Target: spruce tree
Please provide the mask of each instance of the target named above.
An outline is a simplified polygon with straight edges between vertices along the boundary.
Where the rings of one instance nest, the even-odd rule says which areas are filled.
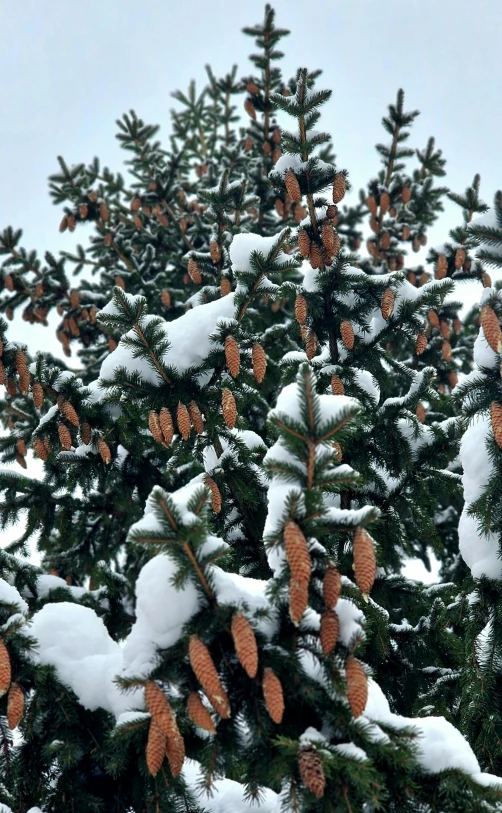
[[[0,407],[9,434],[1,439],[2,460],[25,468],[30,446],[44,463],[43,481],[6,468],[0,472],[2,527],[27,512],[26,533],[0,555],[0,664],[1,802],[13,811],[249,810],[412,811],[443,813],[501,810],[502,790],[496,777],[482,773],[473,752],[452,721],[467,733],[483,768],[499,774],[495,712],[487,721],[487,703],[496,710],[496,575],[472,571],[479,583],[440,583],[429,590],[401,575],[406,559],[426,559],[429,545],[452,556],[451,526],[436,519],[459,485],[455,468],[462,425],[451,372],[482,366],[455,391],[467,394],[468,415],[492,405],[492,426],[497,425],[495,369],[472,343],[472,329],[459,333],[458,366],[444,352],[447,328],[460,307],[445,300],[459,277],[488,279],[482,263],[493,261],[502,226],[498,193],[495,222],[470,222],[482,210],[477,181],[457,201],[467,213],[463,227],[429,256],[436,278],[422,268],[406,268],[404,241],[418,248],[442,206],[444,160],[431,139],[423,153],[403,146],[416,113],[405,113],[402,90],[383,121],[393,145],[378,148],[384,168],[355,206],[345,204],[349,173],[336,165],[329,136],[316,128],[331,91],[318,89],[319,73],[300,69],[293,81],[282,79],[278,45],[286,34],[267,5],[263,24],[244,30],[257,41],[252,73],[238,81],[236,68],[219,80],[208,67],[208,87],[177,94],[168,151],[156,139],[158,130],[131,112],[118,121],[120,142],[128,154],[128,179],[94,162],[69,167],[65,160],[50,181],[54,203],[65,205],[61,230],[94,224],[87,248],[42,260],[21,246],[21,232],[7,228],[0,237],[4,287],[0,307],[9,319],[22,308],[25,321],[46,323],[53,309],[59,312],[58,335],[66,358],[77,349],[77,365],[9,341],[7,322],[0,320],[0,372],[7,391]],[[473,649],[483,628],[487,693],[474,689],[475,662],[464,668],[463,631]],[[496,534],[497,473],[474,508]],[[497,293],[485,288],[484,332],[498,324]],[[41,567],[26,562],[26,544],[36,538]],[[370,215],[373,235],[360,256],[363,218]],[[290,116],[291,128],[281,132],[274,117],[279,110]],[[252,125],[241,127],[236,103],[240,97]],[[420,167],[408,174],[402,161],[415,155]],[[484,235],[492,249],[470,258]],[[472,592],[468,622],[460,615]]]

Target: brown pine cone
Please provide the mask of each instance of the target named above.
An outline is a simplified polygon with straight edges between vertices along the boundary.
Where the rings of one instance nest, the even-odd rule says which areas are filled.
[[[267,363],[265,351],[259,343],[254,343],[252,351],[252,362],[254,375],[258,383],[262,382],[265,375]]]
[[[354,567],[355,577],[357,585],[363,594],[367,596],[371,591],[376,575],[376,559],[373,541],[371,537],[364,528],[358,527],[354,535],[353,542]]]
[[[370,213],[374,218],[375,216],[376,218],[378,209],[377,210],[377,205],[375,197],[371,195],[367,198],[366,202]]]
[[[148,710],[159,727],[167,737],[175,737],[179,732],[174,712],[169,702],[160,687],[154,681],[150,680],[145,683],[144,693],[146,705]]]
[[[346,182],[343,173],[337,172],[334,179],[333,184],[333,203],[338,204],[343,198],[345,194],[346,190]]]
[[[226,693],[222,685],[208,649],[205,645],[196,635],[191,635],[189,642],[189,658],[191,666],[200,684],[204,690],[207,696],[209,701],[215,710],[222,718],[227,719],[231,717],[229,701]]]
[[[340,332],[342,340],[348,350],[353,349],[355,340],[354,333],[351,323],[347,319],[342,319],[340,326]]]
[[[292,170],[288,170],[285,174],[284,179],[286,189],[291,198],[295,203],[299,203],[301,199],[301,192],[298,180],[296,176]]]
[[[34,404],[37,409],[39,409],[42,407],[44,399],[44,391],[42,386],[39,382],[35,382],[32,386],[32,395]]]
[[[326,782],[321,756],[314,745],[306,744],[299,747],[297,758],[300,777],[306,788],[318,798],[322,798],[324,794]]]
[[[221,249],[216,240],[212,240],[210,243],[210,254],[213,264],[217,264],[221,258]]]
[[[442,355],[445,361],[450,362],[452,359],[452,350],[451,346],[449,342],[445,340],[442,344]]]
[[[423,333],[419,333],[416,338],[415,347],[415,351],[417,355],[421,355],[425,350],[427,346],[427,336]]]
[[[168,290],[164,289],[163,289],[161,293],[161,302],[164,307],[169,307],[171,304],[171,296]]]
[[[71,435],[70,431],[66,425],[62,423],[58,423],[58,433],[62,450],[65,451],[70,451],[72,443]]]
[[[345,395],[345,389],[343,383],[338,375],[332,375],[331,380],[331,389],[333,394],[338,395]]]
[[[438,315],[435,310],[430,309],[428,312],[427,317],[428,315],[428,320],[432,328],[438,328],[440,323]]]
[[[307,334],[305,343],[306,347],[306,354],[308,359],[310,360],[316,355],[317,349],[318,344],[316,335],[313,330],[309,329]]]
[[[174,435],[174,426],[172,417],[170,411],[166,407],[162,407],[159,413],[159,424],[162,435],[162,440],[168,447],[171,443]]]
[[[72,405],[69,401],[63,401],[63,402],[60,408],[62,413],[73,426],[78,427],[80,423],[78,415],[76,411]]]
[[[487,272],[483,272],[481,276],[481,282],[482,280],[483,287],[492,287],[492,281],[490,276]]]
[[[480,315],[480,323],[484,333],[485,338],[492,350],[498,353],[500,353],[502,349],[502,335],[498,317],[494,310],[488,304],[482,307]]]
[[[291,519],[286,522],[283,535],[285,551],[290,569],[292,578],[301,583],[308,585],[310,581],[311,573],[311,560],[309,551],[307,541],[301,529],[297,523]]]
[[[187,711],[188,715],[195,725],[203,729],[212,733],[216,733],[216,728],[208,710],[204,705],[198,693],[196,692],[190,692],[187,703]]]
[[[291,575],[289,586],[289,611],[290,617],[294,625],[297,627],[306,610],[308,605],[309,595],[308,583],[304,581],[299,581]]]
[[[496,442],[500,449],[502,447],[502,407],[498,402],[493,401],[490,406],[490,414],[493,433]]]
[[[282,685],[280,681],[271,668],[267,667],[264,671],[262,682],[262,688],[265,704],[270,717],[277,724],[281,723],[284,711],[284,699]]]
[[[162,444],[164,439],[160,427],[159,417],[154,410],[150,410],[149,415],[148,423],[150,432],[156,441]]]
[[[33,445],[34,451],[37,457],[39,457],[42,461],[46,461],[48,458],[48,454],[46,450],[43,442],[41,438],[38,437],[33,440]]]
[[[189,438],[191,430],[190,419],[188,410],[186,406],[180,402],[179,403],[177,409],[177,413],[176,417],[178,429],[184,441]]]
[[[11,667],[10,656],[4,642],[0,638],[0,697],[4,696],[7,692],[11,683]]]
[[[426,420],[426,412],[425,408],[423,404],[419,403],[416,408],[415,412],[418,419],[423,424]]]
[[[323,581],[323,595],[326,606],[329,609],[333,609],[338,601],[341,594],[342,588],[341,574],[337,567],[332,563],[329,563],[326,569]]]
[[[224,421],[229,429],[233,429],[237,419],[237,411],[235,399],[233,393],[225,387],[222,392],[222,410]]]
[[[331,609],[327,609],[321,614],[320,629],[320,638],[322,650],[325,655],[329,655],[335,649],[339,636],[339,621],[337,613]]]
[[[306,259],[308,259],[310,252],[311,242],[309,237],[307,233],[304,229],[300,229],[298,233],[298,248],[301,255]]]
[[[455,269],[458,270],[463,266],[466,260],[466,251],[462,248],[457,248],[454,261]]]
[[[199,268],[196,262],[193,258],[190,258],[188,264],[188,273],[191,280],[196,284],[201,284],[202,280],[202,276]]]
[[[220,290],[221,296],[225,296],[231,293],[231,284],[230,280],[226,277],[222,277],[220,284]]]
[[[100,438],[97,443],[98,451],[102,459],[105,464],[110,464],[112,458],[111,451],[108,445],[104,439]]]
[[[347,697],[353,716],[357,718],[362,714],[366,706],[368,695],[368,683],[366,674],[361,664],[355,657],[351,655],[346,662]]]
[[[225,358],[228,369],[231,375],[234,379],[239,375],[240,367],[240,353],[239,346],[236,340],[233,336],[227,336],[225,340]]]
[[[234,613],[231,625],[231,631],[234,644],[239,662],[250,678],[255,678],[258,668],[258,651],[256,637],[253,628],[247,618],[241,613]]]
[[[81,437],[83,444],[88,445],[91,443],[92,432],[89,423],[85,422],[80,428]]]
[[[24,710],[24,694],[19,685],[13,682],[10,687],[8,692],[7,709],[7,719],[9,727],[12,731],[19,726]]]
[[[382,317],[386,320],[389,318],[393,311],[394,307],[395,297],[393,291],[388,287],[384,292],[382,298],[381,305],[381,309]]]
[[[221,493],[215,481],[211,477],[207,475],[204,480],[204,483],[210,491],[211,495],[211,502],[212,508],[215,513],[220,513],[221,509],[222,501]]]
[[[446,255],[440,254],[437,259],[435,275],[436,279],[442,279],[447,276],[448,266]]]
[[[152,718],[149,728],[146,750],[146,762],[149,773],[154,777],[159,772],[166,754],[166,743],[167,739],[164,733]]]
[[[202,415],[200,410],[198,406],[195,401],[191,401],[188,407],[190,419],[193,426],[197,434],[199,435],[203,434],[204,430],[204,423]]]
[[[297,322],[301,325],[305,324],[307,317],[307,303],[305,297],[300,294],[296,296],[295,303],[295,317]]]
[[[185,758],[185,747],[184,740],[181,734],[179,733],[174,737],[168,737],[166,741],[166,753],[173,778],[177,778],[181,773]]]
[[[440,334],[443,338],[448,340],[450,337],[451,333],[450,328],[447,321],[445,320],[441,320],[440,323]]]

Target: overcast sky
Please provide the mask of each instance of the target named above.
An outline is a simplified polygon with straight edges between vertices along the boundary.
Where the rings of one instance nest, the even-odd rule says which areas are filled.
[[[243,75],[251,70],[247,59],[253,41],[241,34],[242,27],[262,21],[264,3],[253,0],[232,3],[227,0],[166,0],[141,3],[136,0],[19,0],[15,3],[2,0],[0,63],[1,86],[0,155],[1,164],[0,229],[7,225],[24,228],[24,245],[41,251],[73,248],[80,234],[57,234],[61,215],[48,198],[47,175],[57,170],[56,156],[61,153],[69,163],[88,162],[96,154],[113,170],[121,169],[122,154],[115,139],[115,119],[131,108],[149,122],[160,123],[167,134],[173,89],[185,89],[193,77],[201,86],[205,80],[204,65],[210,62],[216,75],[227,72],[235,62]],[[431,134],[447,159],[447,182],[454,191],[462,191],[478,171],[482,177],[482,195],[489,204],[502,184],[502,70],[502,0],[308,0],[276,0],[277,24],[292,31],[284,43],[283,74],[292,75],[298,66],[324,70],[324,84],[334,91],[320,123],[332,134],[339,165],[348,168],[355,191],[377,172],[378,160],[373,144],[387,138],[379,122],[400,86],[405,89],[407,107],[422,110],[409,143],[422,148]],[[453,205],[431,234],[432,244],[442,242],[459,219]],[[39,346],[60,347],[46,328],[28,328]],[[28,338],[26,323],[12,325],[12,338]],[[477,298],[478,292],[464,292],[469,299]]]

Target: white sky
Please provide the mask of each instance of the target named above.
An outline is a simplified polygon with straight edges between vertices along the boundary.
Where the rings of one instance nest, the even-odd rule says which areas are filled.
[[[252,72],[247,58],[253,41],[240,33],[242,27],[262,21],[264,4],[255,0],[231,3],[226,0],[166,0],[143,3],[132,0],[45,0],[23,0],[17,3],[0,0],[0,56],[1,94],[0,149],[1,173],[0,226],[23,227],[25,247],[45,250],[71,249],[84,235],[57,234],[60,216],[47,195],[47,176],[57,170],[56,156],[61,153],[70,164],[90,160],[97,154],[112,170],[121,169],[121,152],[115,139],[115,119],[132,108],[148,122],[161,124],[167,134],[172,90],[186,89],[192,77],[201,85],[205,80],[204,64],[210,63],[216,75],[223,74],[238,62],[240,75]],[[477,171],[482,175],[482,197],[491,204],[495,191],[502,187],[501,135],[502,131],[502,0],[311,0],[307,5],[296,0],[276,0],[277,24],[292,31],[284,43],[283,72],[289,77],[299,65],[324,70],[324,84],[334,90],[320,126],[332,134],[339,165],[348,168],[355,192],[378,171],[378,159],[373,144],[388,138],[379,124],[398,88],[404,87],[408,109],[421,109],[409,145],[422,148],[431,134],[448,161],[446,182],[454,191],[463,191]],[[59,346],[50,331],[21,324],[12,326],[11,337],[56,350]],[[458,220],[455,207],[451,206],[431,233],[429,244],[441,243]],[[480,289],[469,286],[458,293],[470,301],[476,300]]]

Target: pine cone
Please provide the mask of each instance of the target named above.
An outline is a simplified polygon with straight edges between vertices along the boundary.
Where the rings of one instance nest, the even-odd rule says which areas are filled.
[[[211,502],[212,508],[215,513],[220,513],[222,503],[222,499],[220,491],[216,483],[210,476],[205,476],[204,483],[210,491],[211,495]]]
[[[66,425],[62,423],[58,423],[58,433],[62,450],[65,451],[70,451],[72,443],[71,435],[70,431]]]
[[[99,206],[99,215],[102,221],[107,222],[109,219],[109,211],[107,206],[105,202],[102,202]]]
[[[262,689],[266,708],[272,720],[277,724],[281,723],[284,711],[284,699],[282,686],[280,681],[271,668],[267,667],[264,671],[262,682]]]
[[[406,186],[402,189],[401,197],[403,202],[403,203],[407,204],[411,199],[411,191],[410,187]]]
[[[337,457],[337,463],[340,463],[343,457],[342,449],[340,444],[336,439],[333,443],[333,449],[335,450]]]
[[[412,243],[412,248],[414,252],[418,252],[420,248],[420,242],[419,238],[416,234],[413,238]]]
[[[326,217],[332,220],[336,217],[338,213],[338,209],[336,205],[334,204],[329,204],[326,209]]]
[[[498,317],[493,309],[488,305],[482,306],[480,317],[480,323],[483,329],[484,335],[491,349],[498,353],[500,353],[502,349],[502,335]]]
[[[457,335],[461,332],[462,328],[462,324],[461,320],[457,317],[456,316],[453,320],[452,324],[454,332]]]
[[[335,649],[339,636],[339,621],[337,613],[331,609],[327,609],[321,614],[320,629],[320,638],[322,650],[325,655],[329,655]]]
[[[307,317],[307,305],[305,297],[300,294],[296,296],[295,303],[295,317],[297,322],[301,325],[305,324]]]
[[[457,386],[458,382],[458,377],[457,372],[453,370],[449,372],[448,377],[449,385],[451,390],[452,390]]]
[[[208,710],[204,705],[198,693],[196,692],[191,692],[188,698],[187,705],[187,711],[188,715],[195,725],[203,729],[212,733],[216,733],[216,728]]]
[[[345,194],[346,190],[346,182],[343,173],[339,172],[335,174],[333,185],[333,203],[338,204],[343,198]]]
[[[225,296],[229,294],[231,291],[231,284],[230,280],[226,277],[222,277],[220,284],[220,290],[221,296]]]
[[[310,360],[316,355],[317,349],[317,339],[316,335],[313,330],[308,330],[305,343],[306,347],[306,354],[308,359]]]
[[[130,210],[133,214],[134,213],[138,212],[141,207],[141,199],[138,197],[136,197],[132,199],[130,206]]]
[[[323,594],[325,603],[328,609],[333,609],[338,601],[341,594],[342,588],[341,574],[337,567],[332,563],[329,563],[326,569],[323,581]]]
[[[335,243],[335,232],[332,226],[328,223],[324,223],[321,230],[321,237],[322,243],[325,249],[330,253],[334,253]]]
[[[48,458],[48,454],[46,450],[43,442],[41,438],[38,437],[34,439],[33,444],[34,451],[37,457],[43,461],[46,461]]]
[[[462,248],[457,248],[454,261],[455,269],[458,270],[463,266],[466,260],[466,251]]]
[[[376,575],[376,559],[373,541],[371,537],[364,528],[358,527],[354,535],[353,542],[354,567],[355,577],[357,585],[363,594],[367,596],[371,591]]]
[[[378,234],[380,230],[380,224],[376,218],[372,217],[369,224],[372,231],[376,234]]]
[[[102,459],[105,464],[110,464],[112,458],[111,451],[108,445],[104,439],[100,438],[97,443],[98,451]]]
[[[123,290],[125,291],[126,289],[125,281],[121,275],[117,275],[115,278],[114,282],[115,286],[119,287]]]
[[[244,103],[244,108],[250,117],[254,120],[256,120],[256,111],[254,106],[251,100],[250,99],[246,99]]]
[[[4,642],[0,638],[0,697],[4,696],[7,692],[11,683],[11,663],[9,654]]]
[[[306,610],[308,605],[309,594],[308,583],[304,581],[299,581],[292,576],[289,583],[289,611],[290,617],[294,625],[298,625]]]
[[[311,577],[311,561],[307,541],[301,529],[297,523],[290,519],[285,523],[283,535],[286,554],[292,577],[301,583],[308,585]]]
[[[416,415],[418,419],[421,423],[424,423],[426,419],[426,411],[423,405],[424,404],[419,403],[416,408]]]
[[[492,281],[490,276],[487,272],[483,272],[481,276],[481,282],[482,280],[483,287],[487,288],[488,287],[492,287]]]
[[[490,406],[490,414],[493,433],[496,442],[500,449],[502,446],[502,406],[493,400]]]
[[[227,427],[230,429],[234,428],[237,418],[237,411],[235,399],[233,393],[225,387],[222,392],[222,409],[223,417]]]
[[[149,773],[154,777],[158,773],[163,763],[166,752],[166,743],[167,739],[164,733],[157,724],[153,718],[150,723],[146,751],[146,762]]]
[[[393,291],[388,287],[384,292],[382,298],[381,305],[381,309],[382,317],[386,320],[389,318],[393,311],[394,307],[395,297]]]
[[[27,465],[24,457],[17,452],[16,453],[15,458],[17,463],[23,468],[26,469]]]
[[[216,264],[220,261],[221,257],[221,251],[217,241],[214,240],[210,242],[210,254],[212,262]]]
[[[198,680],[205,692],[211,704],[215,710],[222,718],[227,719],[231,716],[229,701],[226,692],[222,686],[215,667],[208,649],[205,645],[196,635],[191,635],[189,643],[189,658],[191,666]]]
[[[23,457],[27,456],[27,448],[26,444],[24,440],[20,438],[18,438],[16,442],[16,447],[17,453]]]
[[[377,217],[377,205],[375,197],[371,195],[367,198],[366,202],[370,213],[373,217]]]
[[[15,363],[16,369],[19,375],[20,376],[28,372],[26,357],[24,352],[20,347],[16,352],[15,359]]]
[[[288,170],[284,176],[284,180],[287,191],[294,203],[299,203],[301,199],[301,192],[298,180],[292,170]]]
[[[240,369],[240,353],[239,346],[236,340],[233,336],[227,336],[225,340],[225,358],[228,369],[231,375],[234,379],[238,376]]]
[[[185,758],[185,747],[184,740],[181,734],[179,733],[174,737],[168,737],[166,743],[166,753],[173,778],[177,778],[181,773]]]
[[[389,209],[390,205],[390,198],[388,192],[385,191],[380,194],[380,210],[382,215],[386,214]]]
[[[150,432],[154,438],[157,442],[161,443],[164,441],[160,426],[159,417],[154,410],[150,410],[149,415],[148,423]]]
[[[135,214],[133,218],[133,222],[135,227],[140,232],[143,228],[143,224],[141,218],[139,214]]]
[[[5,383],[5,384],[8,394],[12,397],[16,396],[17,392],[17,387],[15,379],[11,378],[12,377],[7,377]]]
[[[63,401],[61,408],[62,413],[73,426],[78,427],[80,422],[76,411],[72,405],[69,401]]]
[[[178,429],[184,441],[189,438],[191,430],[189,413],[187,407],[183,404],[180,401],[177,408],[177,415],[176,417]]]
[[[169,702],[160,688],[154,681],[149,680],[145,684],[145,700],[148,710],[159,727],[167,737],[173,737],[178,736],[179,732],[175,716],[172,708]]]
[[[5,369],[3,363],[0,358],[0,385],[5,385],[6,380],[5,373]]]
[[[440,323],[438,315],[435,310],[430,309],[428,312],[427,317],[428,315],[428,320],[432,328],[438,328]]]
[[[252,351],[252,362],[254,375],[258,383],[262,382],[265,375],[267,363],[265,351],[259,343],[254,343]]]
[[[203,434],[204,430],[204,423],[202,415],[200,410],[198,406],[195,401],[191,401],[188,407],[190,419],[193,426],[197,434],[199,435]]]
[[[35,382],[32,386],[32,395],[34,404],[37,409],[39,409],[42,407],[44,399],[44,391],[42,386],[39,382]]]
[[[343,383],[338,375],[332,375],[331,380],[331,389],[333,394],[340,395],[345,395],[345,389]]]
[[[380,245],[381,249],[386,250],[390,247],[391,237],[390,238],[390,233],[387,231],[383,231],[380,237]]]
[[[201,272],[196,262],[193,258],[190,258],[188,264],[188,273],[192,281],[196,284],[201,284],[202,280]]]
[[[371,256],[375,257],[378,252],[375,244],[372,239],[368,239],[366,243],[366,245],[368,252]]]
[[[9,688],[7,704],[7,719],[9,727],[12,731],[19,726],[24,710],[24,694],[19,685],[13,682]]]
[[[61,221],[59,226],[59,230],[61,233],[65,231],[68,227],[68,216],[64,215]]]
[[[353,716],[357,718],[362,714],[366,706],[368,695],[368,683],[366,674],[361,664],[355,657],[351,655],[346,662],[347,697]]]
[[[449,362],[452,358],[452,350],[451,346],[449,342],[445,340],[442,344],[442,355],[445,361]]]
[[[314,745],[306,744],[299,747],[297,756],[299,771],[302,782],[308,790],[318,798],[323,798],[326,783],[321,756]]]
[[[91,443],[92,432],[89,423],[85,422],[80,428],[80,433],[83,444],[88,445]]]
[[[310,252],[311,241],[307,233],[304,229],[300,229],[298,233],[298,246],[300,254],[306,259],[308,259]]]
[[[421,355],[425,350],[427,346],[427,336],[423,333],[419,333],[416,338],[415,346],[415,350],[417,355]]]
[[[449,339],[451,334],[449,326],[447,321],[445,320],[441,320],[440,323],[440,334],[443,338],[447,340]]]
[[[174,426],[172,417],[170,411],[166,407],[162,407],[159,413],[158,419],[162,437],[160,442],[164,442],[167,446],[171,444],[174,434]]]
[[[250,678],[255,678],[258,668],[258,651],[256,638],[253,628],[247,618],[242,613],[234,613],[232,618],[231,629],[232,636],[238,659],[240,663]]]
[[[351,324],[347,319],[342,319],[340,326],[340,332],[342,340],[348,350],[351,350],[354,346],[354,339],[355,341],[354,332]]]
[[[440,254],[437,259],[435,275],[436,279],[442,279],[447,276],[448,266],[446,255]]]
[[[48,436],[47,435],[43,437],[43,443],[47,454],[50,454],[52,450],[51,447]]]
[[[309,259],[310,257],[310,263],[312,268],[315,269],[319,268],[323,260],[323,253],[321,249],[317,243],[312,243],[311,245]]]
[[[171,304],[171,296],[168,290],[164,289],[163,289],[161,293],[161,302],[164,307],[169,307]]]

